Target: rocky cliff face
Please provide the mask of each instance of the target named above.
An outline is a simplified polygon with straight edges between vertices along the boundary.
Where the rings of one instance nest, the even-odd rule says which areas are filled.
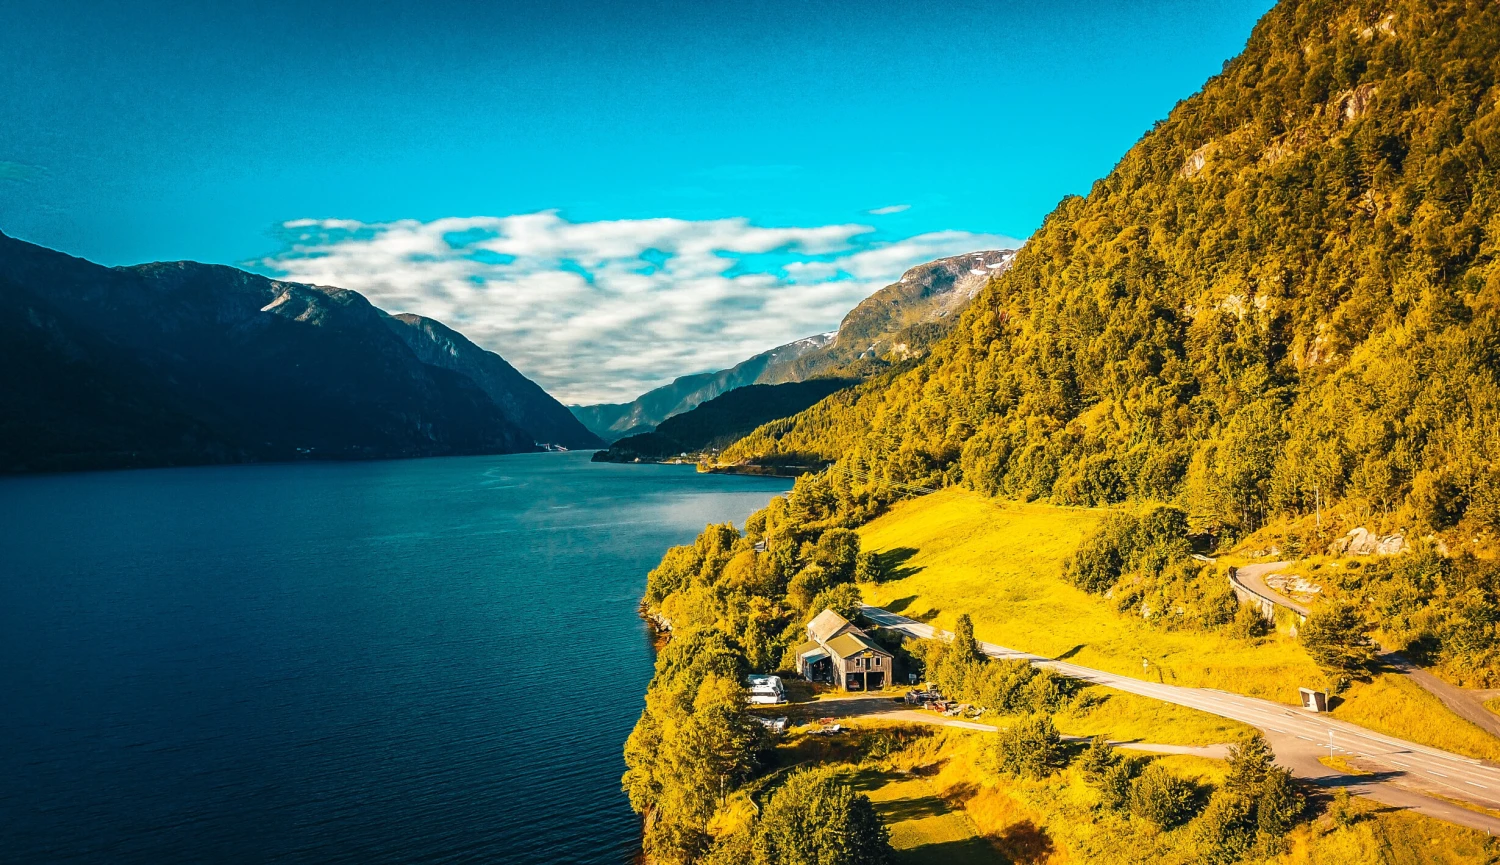
[[[771,370],[766,382],[799,381],[821,375],[840,374],[866,377],[886,365],[922,355],[954,326],[960,313],[989,281],[1008,270],[1015,256],[1015,250],[989,250],[941,259],[911,268],[898,281],[872,294],[844,317],[834,340],[816,350],[805,353]]]
[[[462,374],[474,382],[516,423],[531,434],[539,445],[559,446],[570,449],[603,447],[604,442],[591,432],[560,403],[515,369],[499,355],[478,346],[461,334],[434,320],[412,314],[386,316],[386,322],[423,363]]]
[[[538,437],[457,364],[435,364],[420,359],[387,316],[354,291],[281,282],[230,268],[186,262],[108,268],[0,235],[0,360],[10,372],[0,385],[0,471],[28,471],[316,458],[365,458],[515,452],[535,449]]]
[[[754,384],[779,384],[829,376],[858,380],[880,371],[891,363],[921,356],[951,328],[962,310],[989,280],[1009,269],[1015,250],[992,250],[941,259],[909,269],[898,282],[877,291],[845,316],[838,331],[798,340],[757,355],[729,369],[681,377],[628,403],[570,407],[573,413],[591,430],[610,441],[649,431],[663,421],[732,390]]]

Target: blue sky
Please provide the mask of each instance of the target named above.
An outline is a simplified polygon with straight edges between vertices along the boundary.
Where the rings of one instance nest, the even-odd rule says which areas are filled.
[[[758,339],[760,348],[836,326],[840,312],[915,260],[1026,237],[1064,194],[1085,192],[1138,136],[1238,52],[1267,2],[1238,0],[1126,3],[413,3],[11,3],[0,31],[0,231],[109,264],[184,258],[243,265],[300,278],[338,279],[379,302],[446,318],[566,399],[620,398],[672,376],[733,362]],[[679,302],[671,260],[651,288],[610,286],[578,261],[613,257],[567,246],[572,259],[532,257],[525,273],[501,268],[462,277],[487,289],[456,305],[442,275],[389,265],[398,239],[432,235],[439,220],[551,214],[530,222],[477,224],[480,235],[513,223],[563,232],[574,246],[592,237],[672,238],[710,236],[750,246],[714,250],[734,275],[755,277],[782,300],[757,305],[753,292],[721,310],[712,302],[723,287],[697,285],[693,302]],[[682,309],[683,315],[761,317],[765,326],[727,340],[710,324],[684,330],[682,351],[645,352],[675,337],[669,329],[631,346],[632,324],[604,327],[579,294],[540,331],[511,319],[543,308],[555,286],[535,276],[582,271],[605,309],[623,297]],[[799,279],[784,264],[835,261],[880,250],[858,267]],[[755,230],[799,229],[768,257]]]

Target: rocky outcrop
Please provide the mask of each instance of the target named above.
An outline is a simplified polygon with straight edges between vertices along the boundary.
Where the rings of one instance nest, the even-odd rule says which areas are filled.
[[[1404,535],[1400,533],[1382,536],[1377,536],[1364,527],[1358,527],[1331,543],[1328,549],[1330,555],[1341,555],[1364,556],[1377,555],[1386,556],[1400,554],[1409,548]]]

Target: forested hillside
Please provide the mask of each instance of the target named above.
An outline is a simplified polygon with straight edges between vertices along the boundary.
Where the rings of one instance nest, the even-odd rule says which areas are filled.
[[[1500,527],[1500,318],[1496,170],[1500,163],[1500,4],[1287,0],[1265,15],[1240,56],[1140,140],[1087,196],[1065,198],[1002,276],[992,281],[924,364],[828,399],[793,419],[767,425],[728,451],[724,460],[838,459],[876,478],[929,485],[960,481],[991,494],[1095,506],[1135,498],[1179,502],[1197,527],[1243,534],[1273,518],[1335,508],[1352,518],[1424,529]]]

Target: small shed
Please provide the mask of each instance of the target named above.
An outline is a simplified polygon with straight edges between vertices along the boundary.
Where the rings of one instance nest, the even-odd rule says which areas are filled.
[[[1322,713],[1328,711],[1326,692],[1305,688],[1299,688],[1301,703],[1303,708],[1313,712]]]

